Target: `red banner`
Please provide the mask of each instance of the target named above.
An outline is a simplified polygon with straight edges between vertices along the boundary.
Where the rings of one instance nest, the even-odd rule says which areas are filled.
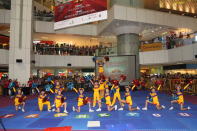
[[[77,17],[85,15],[90,14],[107,10],[107,0],[74,0],[67,2],[63,4],[59,5],[55,7],[55,22],[61,21]]]

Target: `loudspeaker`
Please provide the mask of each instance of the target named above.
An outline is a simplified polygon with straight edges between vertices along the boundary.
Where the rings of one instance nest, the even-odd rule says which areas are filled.
[[[16,63],[22,63],[24,61],[21,59],[16,59]]]
[[[195,55],[196,60],[197,59],[197,55]]]
[[[67,66],[72,66],[72,64],[68,63]]]

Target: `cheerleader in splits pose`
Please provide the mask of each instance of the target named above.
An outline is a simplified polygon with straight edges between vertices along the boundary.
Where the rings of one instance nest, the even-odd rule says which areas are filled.
[[[79,88],[79,90],[78,90],[74,88],[73,89],[78,95],[78,102],[77,107],[76,109],[73,105],[73,111],[80,112],[81,107],[87,104],[88,102],[89,108],[89,112],[93,112],[95,111],[91,109],[91,103],[88,97],[85,97],[84,93],[84,89],[83,88]]]
[[[65,102],[66,98],[66,97],[63,96],[61,91],[59,90],[57,93],[56,97],[55,95],[55,101],[54,101],[56,109],[56,113],[57,111],[59,114],[60,110],[60,107],[64,107],[64,113],[68,113],[66,107],[67,109],[67,102]]]
[[[117,105],[113,106],[112,107],[111,100],[109,89],[105,89],[105,99],[107,107],[107,109],[108,111],[117,110]]]
[[[120,104],[121,108],[117,109],[120,111],[124,109],[123,108],[124,104],[120,101],[122,101],[121,98],[120,92],[119,81],[115,80],[111,89],[111,90],[115,90],[115,91],[112,102],[112,107],[116,102],[116,100],[117,98]]]
[[[151,88],[151,91],[149,95],[151,96],[147,97],[148,98],[145,102],[145,107],[141,109],[143,110],[147,110],[147,108],[149,103],[155,105],[158,110],[164,109],[165,107],[166,106],[160,105],[157,93],[156,89],[155,85],[154,87],[153,85]],[[157,89],[158,91],[160,89],[161,85],[159,85],[159,87]]]
[[[97,79],[94,83],[91,79],[90,81],[92,83],[93,87],[93,92],[94,90],[93,97],[93,107],[95,107],[97,102],[98,102],[98,104],[99,108],[95,111],[101,111],[101,101],[99,91],[99,83]]]
[[[49,100],[49,98],[45,92],[46,91],[41,91],[40,95],[38,97],[38,106],[40,111],[43,111],[43,106],[46,105],[47,105],[48,111],[51,112],[51,104]]]
[[[25,104],[26,96],[24,96],[21,89],[18,89],[17,93],[14,100],[15,108],[17,112],[20,108],[22,111],[23,112],[25,112]],[[22,105],[22,109],[21,107]]]
[[[190,107],[184,108],[184,100],[183,91],[189,87],[190,83],[186,85],[182,90],[181,87],[180,83],[177,83],[176,86],[176,93],[173,94],[173,100],[171,102],[171,108],[170,106],[169,110],[173,110],[174,109],[173,104],[176,103],[180,105],[180,110],[184,110],[182,111],[187,110],[192,109]]]
[[[133,89],[137,86],[134,85],[133,87],[127,86],[125,88],[125,100],[122,100],[122,103],[128,104],[129,110],[129,111],[140,110],[140,108],[138,107],[132,107],[133,105],[132,97],[131,96],[131,92],[132,90],[133,92]],[[131,90],[130,92],[130,88]]]

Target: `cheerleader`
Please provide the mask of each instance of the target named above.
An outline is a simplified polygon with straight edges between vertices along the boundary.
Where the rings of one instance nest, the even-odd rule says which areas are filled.
[[[57,93],[60,89],[61,93],[64,89],[64,88],[63,86],[62,88],[60,84],[58,80],[55,85],[55,92],[57,95]]]
[[[169,110],[173,110],[174,109],[173,104],[176,103],[180,105],[180,110],[184,110],[182,111],[187,110],[192,109],[190,107],[184,108],[184,100],[183,91],[189,87],[190,83],[186,85],[182,90],[181,87],[180,83],[177,83],[176,86],[176,93],[173,94],[173,100],[171,102],[171,108],[170,106]]]
[[[111,89],[112,91],[115,90],[115,91],[112,102],[112,106],[116,103],[116,99],[118,99],[119,103],[121,107],[122,108],[117,109],[120,111],[123,110],[123,102],[122,104],[121,100],[122,102],[120,92],[119,81],[115,80],[113,84]]]
[[[158,87],[156,92],[156,87],[154,86],[151,87],[151,91],[149,95],[150,96],[146,98],[148,98],[145,102],[145,107],[141,109],[143,110],[147,110],[148,104],[152,104],[155,105],[158,110],[164,109],[165,107],[166,106],[160,105],[157,93],[158,89],[159,90],[161,86],[160,84],[159,87]]]
[[[131,96],[131,92],[132,90],[133,91],[136,86],[134,85],[133,87],[127,86],[125,88],[125,100],[122,100],[122,103],[124,103],[128,105],[129,109],[129,111],[132,111],[139,110],[141,109],[137,106],[138,107],[132,107],[133,105],[132,97]],[[131,89],[131,91],[129,90]]]
[[[67,102],[65,102],[66,98],[66,97],[63,96],[61,91],[60,90],[56,93],[58,94],[55,96],[54,104],[55,102],[56,112],[60,113],[58,112],[60,112],[60,107],[64,107],[64,113],[68,113],[67,110]]]
[[[109,83],[109,78],[107,76],[105,79],[105,83],[104,87],[105,89],[109,89],[110,81]]]
[[[95,111],[91,109],[91,103],[88,97],[85,97],[84,92],[84,88],[79,88],[78,90],[75,88],[72,89],[78,94],[78,100],[77,98],[78,102],[77,107],[76,109],[73,105],[73,111],[80,112],[81,107],[87,104],[89,105],[89,112],[93,112]]]
[[[111,100],[109,89],[106,88],[105,91],[105,99],[107,107],[107,109],[108,111],[117,110],[117,105],[113,106],[112,107]]]
[[[98,65],[98,71],[99,75],[103,75],[104,73],[104,66],[105,62],[104,59],[102,60],[97,60],[96,62]]]
[[[99,108],[95,111],[101,111],[101,102],[99,90],[99,82],[97,79],[94,83],[91,79],[90,82],[92,83],[93,87],[93,92],[94,90],[93,97],[93,107],[95,107],[97,102],[98,102],[98,104]]]
[[[46,91],[41,91],[40,95],[38,97],[38,106],[40,111],[43,111],[43,106],[46,105],[47,105],[48,111],[51,112],[51,104],[49,100],[49,98],[45,92]]]
[[[20,108],[22,111],[23,112],[25,112],[25,104],[26,96],[23,95],[22,90],[23,89],[18,89],[17,93],[14,100],[15,108],[17,112]],[[22,105],[22,109],[21,107]]]
[[[99,82],[99,89],[100,95],[100,99],[104,98],[105,89],[105,85],[106,81],[102,78]]]

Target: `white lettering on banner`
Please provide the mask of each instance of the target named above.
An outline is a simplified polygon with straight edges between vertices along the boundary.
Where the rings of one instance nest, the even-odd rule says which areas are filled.
[[[72,18],[70,19],[57,22],[55,22],[54,27],[55,31],[56,30],[68,27],[79,25],[88,23],[98,21],[107,19],[107,11],[100,11],[102,12],[98,12],[82,16],[74,18]]]

